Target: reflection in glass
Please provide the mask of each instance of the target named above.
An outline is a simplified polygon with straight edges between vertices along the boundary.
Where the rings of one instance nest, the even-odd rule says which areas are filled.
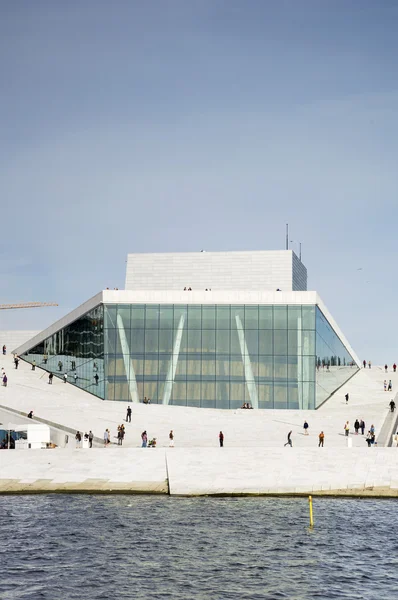
[[[317,407],[357,371],[358,367],[322,312],[316,306],[256,305],[119,305],[99,306],[41,342],[22,357],[60,378],[66,374],[68,382],[101,398],[129,402],[142,401],[145,395],[152,403],[215,408],[239,408],[246,401],[262,409],[279,408],[301,409]]]

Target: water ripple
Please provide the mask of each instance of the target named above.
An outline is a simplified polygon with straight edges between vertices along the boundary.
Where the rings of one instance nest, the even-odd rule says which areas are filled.
[[[49,495],[0,497],[0,528],[2,540],[0,547],[0,599],[5,600],[97,599],[101,597],[174,599],[251,600],[293,600],[324,599],[389,600],[395,597],[398,584],[398,545],[392,527],[395,500],[315,499],[314,506],[316,523],[314,530],[308,530],[308,503],[307,499],[245,498],[199,498],[191,499],[155,497]]]

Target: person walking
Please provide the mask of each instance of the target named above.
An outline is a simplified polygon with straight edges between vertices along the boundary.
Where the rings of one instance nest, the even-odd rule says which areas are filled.
[[[366,440],[368,447],[371,447],[372,441],[372,436],[370,431],[369,430],[366,438]]]
[[[393,365],[393,371],[395,374],[397,366],[395,362]]]
[[[384,369],[385,367],[385,373],[389,372],[388,371],[388,366],[386,363]]]
[[[364,435],[365,425],[365,423],[362,418],[360,421],[360,427],[362,435]]]
[[[349,421],[347,421],[344,427],[345,435],[347,438],[349,435],[350,428]]]
[[[146,430],[145,429],[141,435],[142,443],[142,448],[146,448],[147,446],[148,438]]]
[[[174,434],[172,429],[169,434],[169,447],[174,447]]]
[[[94,436],[92,431],[90,429],[88,436],[89,444],[89,448],[92,448],[93,442],[93,438]]]
[[[358,431],[359,431],[360,424],[357,418],[354,423],[355,436],[356,435],[358,435]]]
[[[126,422],[131,422],[131,420],[132,410],[130,406],[127,407]]]
[[[308,431],[309,427],[308,423],[305,419],[303,427],[304,431],[304,435],[308,435],[309,433]]]
[[[75,436],[76,442],[76,448],[80,448],[81,446],[81,435],[79,431],[77,431]]]
[[[4,374],[2,380],[3,382],[3,386],[6,387],[7,387],[8,379],[5,373]]]
[[[32,369],[30,370],[35,371],[36,363],[36,362],[34,359],[32,363]]]
[[[49,375],[49,379],[48,383],[52,385],[53,379],[53,373],[50,373]]]
[[[325,436],[323,431],[321,431],[319,435],[319,442],[318,447],[323,447],[324,445],[324,438]]]
[[[392,380],[389,380],[388,387],[388,391],[392,391]]]
[[[98,386],[99,377],[97,372],[94,376],[96,386],[97,384]]]
[[[3,352],[3,355],[6,355],[6,345],[3,345],[3,350],[2,348]]]
[[[388,381],[384,380],[384,391],[387,391],[387,382]]]
[[[219,436],[219,441],[220,447],[223,447],[224,441],[224,435],[222,431],[220,431]]]
[[[349,394],[348,391],[345,395],[346,406],[348,404],[349,398]]]
[[[393,399],[392,398],[389,404],[390,408],[390,411],[393,413],[395,409],[395,403]]]
[[[371,369],[371,361],[368,361],[368,368]]]
[[[104,447],[106,447],[108,443],[109,438],[108,434],[108,430],[107,428],[104,432],[103,438],[104,440]]]
[[[15,369],[18,369],[19,362],[19,358],[17,357],[15,357],[14,361],[15,365]]]
[[[67,382],[67,373],[64,373],[63,378],[64,383],[66,384]]]
[[[289,431],[287,438],[287,442],[284,445],[284,447],[288,445],[291,447],[292,447],[292,442],[291,437],[292,431]]]
[[[76,371],[74,374],[75,385],[77,385],[78,376]]]
[[[363,367],[365,370],[366,366],[366,360],[363,360]]]

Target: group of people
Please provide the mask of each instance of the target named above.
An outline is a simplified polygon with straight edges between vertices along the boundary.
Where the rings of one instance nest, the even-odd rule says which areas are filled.
[[[384,391],[392,391],[392,382],[390,379],[387,385],[387,380],[384,380]]]
[[[365,360],[363,360],[363,368],[365,369],[367,365],[370,370],[371,367],[371,361],[368,361],[368,362]]]
[[[122,446],[125,435],[125,428],[124,424],[120,424],[122,425],[118,425],[117,429],[117,433],[118,445]]]
[[[241,409],[251,409],[253,408],[251,404],[249,402],[245,402],[241,407]]]
[[[84,440],[88,442],[89,449],[90,448],[92,448],[94,435],[92,431],[90,429],[89,433],[84,433]],[[76,448],[81,448],[82,446],[82,441],[83,435],[79,432],[81,431],[77,431],[75,436],[76,444]]]
[[[393,371],[395,374],[397,367],[398,366],[394,363],[392,366]],[[386,363],[384,367],[385,373],[389,372],[388,371],[388,366]]]
[[[355,435],[359,435],[359,430],[361,430],[362,435],[364,435],[365,425],[365,423],[363,419],[358,420],[358,418],[357,418],[354,423],[354,427]],[[346,421],[344,428],[345,436],[348,437],[350,432],[350,425],[349,421]],[[374,429],[373,425],[372,426]]]

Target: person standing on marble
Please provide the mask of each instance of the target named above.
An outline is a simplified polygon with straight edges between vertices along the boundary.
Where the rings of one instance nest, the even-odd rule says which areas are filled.
[[[169,434],[169,447],[174,447],[174,434],[172,429]]]
[[[50,373],[49,375],[49,379],[48,383],[51,384],[52,384],[53,378],[53,373]]]
[[[88,436],[89,444],[89,448],[92,448],[94,435],[93,434],[91,430],[90,429]]]
[[[288,434],[287,438],[287,442],[284,445],[284,447],[288,445],[291,447],[292,447],[292,442],[291,438],[292,432],[291,430]]]
[[[359,427],[360,429],[360,424],[358,419],[357,418],[354,424],[354,426],[355,434],[358,435]]]
[[[348,404],[349,398],[349,394],[348,391],[345,395],[346,406]]]
[[[148,438],[146,430],[145,429],[141,435],[142,443],[142,448],[146,448],[147,446]]]
[[[364,435],[365,425],[365,423],[362,418],[360,421],[360,427],[362,435]]]
[[[104,432],[103,438],[104,440],[104,447],[106,447],[108,443],[108,430],[107,428]]]
[[[393,381],[389,380],[388,387],[388,391],[392,391],[392,382]]]
[[[304,435],[309,435],[308,429],[309,427],[308,423],[305,419],[303,427],[304,431]]]
[[[67,373],[64,373],[63,378],[64,383],[67,383]]]
[[[32,371],[35,371],[36,363],[35,359],[34,361],[33,359],[32,366]]]
[[[319,442],[318,447],[323,447],[324,445],[324,433],[322,430],[319,435]]]
[[[222,431],[220,431],[219,436],[219,441],[220,447],[223,447],[224,441],[224,435]]]
[[[385,371],[387,374],[388,370],[388,366],[386,363],[385,365],[384,369],[385,367]]]
[[[387,391],[387,382],[388,381],[384,380],[384,391]]]
[[[345,435],[347,438],[349,435],[350,428],[349,421],[347,421],[344,427]]]
[[[132,410],[130,406],[127,407],[126,422],[131,422],[131,420]]]

